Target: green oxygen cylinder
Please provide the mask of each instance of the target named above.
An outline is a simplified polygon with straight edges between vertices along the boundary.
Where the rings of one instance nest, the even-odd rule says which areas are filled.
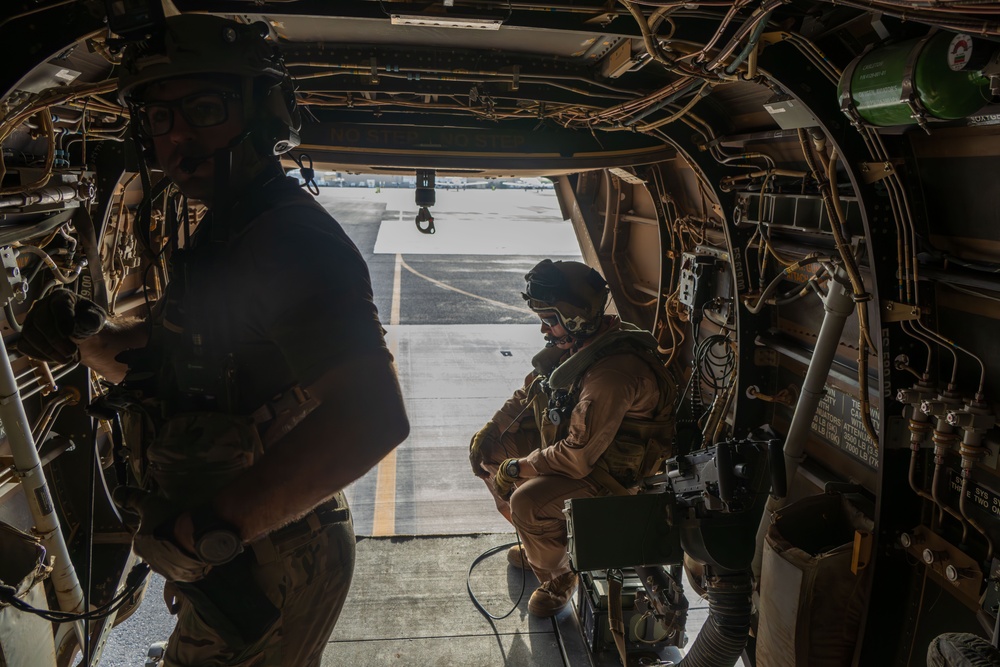
[[[924,119],[956,120],[970,116],[989,103],[991,98],[989,80],[979,71],[993,53],[988,44],[966,35],[946,32],[938,32],[925,37],[875,49],[858,57],[845,69],[838,87],[842,110],[850,116],[857,116],[874,126],[896,126],[923,123]]]

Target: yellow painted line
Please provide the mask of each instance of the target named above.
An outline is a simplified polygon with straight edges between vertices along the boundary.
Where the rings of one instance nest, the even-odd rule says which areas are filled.
[[[395,534],[395,495],[397,458],[396,451],[394,448],[378,465],[377,471],[372,536],[390,536]],[[400,315],[400,304],[402,256],[397,253],[395,259],[392,300],[390,310],[390,326],[399,325]],[[398,348],[396,335],[389,335],[387,342],[395,364]]]
[[[522,307],[514,306],[465,291],[432,278],[417,271],[411,267],[397,255],[397,267],[400,265],[412,274],[444,289],[456,292],[463,295],[489,303],[498,307],[530,315],[534,313],[530,309]]]
[[[396,474],[396,450],[394,449],[378,464],[372,531],[372,536],[390,536],[395,534],[395,496]]]
[[[400,320],[400,302],[401,280],[401,270],[403,263],[401,254],[397,253],[395,256],[395,261],[392,298],[390,314],[390,325],[398,325]]]

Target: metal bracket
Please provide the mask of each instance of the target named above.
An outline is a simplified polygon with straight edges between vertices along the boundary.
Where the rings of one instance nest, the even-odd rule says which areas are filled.
[[[872,184],[896,173],[892,162],[885,162],[866,162],[859,165],[862,180],[867,184]]]
[[[0,262],[3,272],[3,278],[0,282],[0,303],[5,305],[13,300],[19,303],[23,302],[26,296],[28,285],[23,279],[17,264],[15,252],[11,246],[2,246],[0,250]]]
[[[936,28],[932,28],[929,33],[918,42],[911,51],[904,66],[900,100],[910,108],[912,117],[927,134],[932,134],[927,124],[927,111],[917,94],[915,83],[915,74],[916,64],[927,43],[936,33]]]
[[[920,309],[916,306],[887,300],[882,302],[881,311],[881,318],[883,322],[897,322],[917,320],[921,316]]]

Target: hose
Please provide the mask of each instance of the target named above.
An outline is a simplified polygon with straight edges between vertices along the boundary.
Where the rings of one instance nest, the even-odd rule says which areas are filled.
[[[751,623],[752,605],[751,599],[752,587],[750,572],[746,571],[710,578],[707,590],[709,609],[708,618],[684,658],[678,663],[678,667],[733,667],[740,659],[748,641]]]
[[[762,16],[754,28],[752,33],[746,45],[739,55],[724,69],[725,74],[730,75],[735,74],[740,65],[745,61],[755,49],[762,33],[766,27],[774,10],[771,9]]]

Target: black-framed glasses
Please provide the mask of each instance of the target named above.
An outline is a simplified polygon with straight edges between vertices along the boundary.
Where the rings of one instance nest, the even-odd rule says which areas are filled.
[[[242,97],[237,93],[225,91],[202,91],[171,101],[160,101],[148,102],[138,106],[139,119],[144,132],[153,137],[165,135],[173,129],[175,109],[179,112],[189,126],[199,128],[213,127],[228,121],[228,100],[237,100]]]

